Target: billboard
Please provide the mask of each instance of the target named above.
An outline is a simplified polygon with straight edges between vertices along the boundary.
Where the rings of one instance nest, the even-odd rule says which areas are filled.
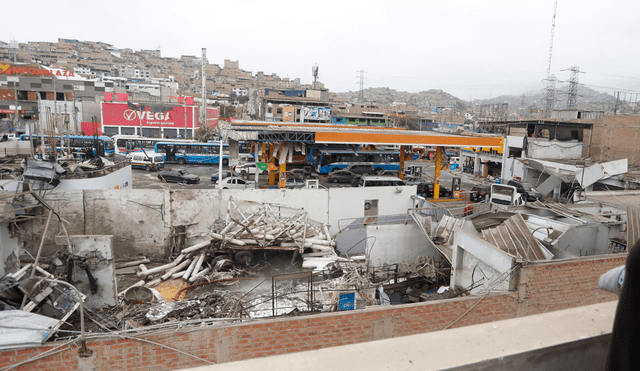
[[[296,109],[292,106],[284,106],[283,109],[283,121],[286,122],[295,121],[294,114],[294,110]]]
[[[330,108],[320,107],[316,107],[302,106],[300,113],[301,119],[305,121],[310,120],[318,120],[329,121],[331,117],[331,113]]]
[[[124,103],[120,103],[102,102],[102,126],[131,126],[144,127],[191,128],[198,127],[198,107],[194,106],[176,106],[171,109],[164,111],[152,111],[150,106],[140,108]],[[208,110],[209,115],[212,110]],[[212,116],[207,118],[211,120]]]

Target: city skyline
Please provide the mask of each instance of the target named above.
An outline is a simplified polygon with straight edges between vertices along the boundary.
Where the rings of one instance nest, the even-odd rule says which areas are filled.
[[[108,8],[66,0],[53,7],[49,3],[34,1],[33,11],[29,12],[15,4],[3,7],[15,14],[0,25],[1,41],[56,41],[61,38],[106,42],[117,48],[139,50],[160,48],[163,57],[198,56],[205,47],[209,63],[223,65],[224,59],[237,60],[243,70],[300,79],[303,84],[312,83],[311,66],[319,65],[319,80],[333,92],[358,91],[360,70],[366,71],[364,88],[386,87],[399,91],[416,92],[438,88],[466,101],[542,91],[548,63],[553,7],[553,0],[543,2],[519,3],[503,1],[475,2],[402,2],[392,4],[378,1],[340,3],[331,1],[318,5],[285,1],[270,3],[251,1],[232,3],[140,1],[133,6],[123,1],[110,2]],[[561,82],[569,79],[571,65],[581,67],[580,83],[593,89],[611,94],[615,91],[640,91],[640,76],[635,72],[633,63],[640,51],[633,38],[640,27],[632,20],[640,5],[624,0],[615,1],[606,6],[592,1],[583,2],[558,0],[551,71]],[[24,27],[29,21],[40,27]]]

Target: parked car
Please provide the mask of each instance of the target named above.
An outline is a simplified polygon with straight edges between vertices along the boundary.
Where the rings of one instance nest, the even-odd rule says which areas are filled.
[[[193,184],[199,183],[200,179],[198,176],[190,174],[184,170],[167,170],[162,172],[157,176],[160,180],[168,182],[180,183]]]
[[[403,180],[404,180],[407,185],[417,185],[427,183],[427,181],[425,178],[421,177],[405,176]]]
[[[245,180],[239,177],[231,176],[232,177],[223,178],[222,180],[216,181],[216,186],[221,185],[222,189],[248,189],[255,188],[255,182],[251,181]]]
[[[433,183],[422,183],[417,185],[417,190],[416,194],[422,197],[427,198],[431,198],[434,196],[433,189]],[[439,197],[451,197],[453,194],[451,190],[444,186],[440,185]]]
[[[363,175],[358,182],[358,186],[362,187],[385,186],[402,186],[406,185],[402,179],[396,177],[382,176],[377,176]]]
[[[301,178],[288,174],[287,178],[286,179],[286,188],[292,189],[293,188],[301,188],[305,186],[306,184],[305,180]]]
[[[255,174],[256,172],[260,175],[268,174],[267,173],[267,171],[258,169],[255,162],[250,162],[252,163],[247,163],[234,167],[234,171],[239,174],[243,177],[245,177],[249,174]]]
[[[489,185],[481,184],[483,185],[478,185],[473,187],[470,192],[470,201],[475,202],[481,202],[485,200],[487,195],[490,194],[490,185]]]
[[[358,180],[360,179],[360,175],[351,172],[346,170],[338,170],[332,172],[328,174],[328,182],[335,183],[344,183],[357,184]]]
[[[542,194],[536,190],[531,184],[527,182],[523,182],[515,180],[508,180],[507,185],[513,186],[517,189],[518,193],[521,193],[526,201],[533,202],[539,200],[542,196]]]
[[[369,175],[374,174],[381,175],[385,172],[382,168],[374,169],[373,165],[369,163],[350,163],[346,168],[342,169],[360,175]]]
[[[297,177],[305,179],[306,178],[311,178],[316,179],[318,178],[317,174],[311,173],[311,172],[304,169],[298,168],[287,171]]]
[[[222,177],[222,179],[233,176],[234,175],[231,171],[227,170],[223,170],[222,173],[221,179]],[[218,172],[217,172],[211,175],[211,181],[214,182],[218,181],[220,177]]]

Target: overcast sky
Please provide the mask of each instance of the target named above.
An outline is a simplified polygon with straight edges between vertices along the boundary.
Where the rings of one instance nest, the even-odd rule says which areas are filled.
[[[357,91],[359,87],[359,70],[365,70],[365,87],[387,87],[401,91],[414,92],[431,89],[441,89],[465,100],[494,97],[503,94],[520,94],[541,91],[547,71],[554,0],[504,0],[334,1],[252,1],[165,1],[114,0],[108,1],[32,1],[25,2],[12,1],[2,5],[3,16],[0,22],[0,41],[53,41],[63,38],[106,42],[116,47],[136,50],[161,48],[163,56],[200,55],[204,46],[209,62],[222,65],[225,59],[238,60],[242,69],[293,78],[298,77],[305,83],[312,83],[311,66],[319,65],[319,78],[331,92]],[[579,75],[580,82],[597,90],[612,93],[617,90],[640,92],[640,45],[638,41],[640,4],[637,0],[558,0],[551,72],[561,81],[570,79],[570,66],[577,66],[586,73]]]

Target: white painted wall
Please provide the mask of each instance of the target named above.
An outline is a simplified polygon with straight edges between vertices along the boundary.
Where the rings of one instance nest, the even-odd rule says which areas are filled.
[[[73,189],[80,190],[111,189],[133,189],[132,167],[129,165],[107,175],[95,178],[67,179],[61,179],[60,184],[54,189],[59,190],[69,190]]]
[[[460,228],[454,229],[454,237],[452,261],[452,270],[451,287],[467,288],[484,278],[482,285],[470,291],[470,295],[474,295],[483,290],[489,288],[491,282],[498,282],[501,275],[510,270],[515,263],[515,258],[500,250],[490,244],[486,241]],[[515,279],[515,275],[513,272],[501,282],[490,289],[495,291],[504,290],[509,290],[511,281]]]
[[[527,154],[528,158],[545,159],[580,159],[582,156],[583,143],[576,141],[563,141],[551,140],[536,138],[527,138],[528,143]]]
[[[364,204],[365,200],[378,200],[378,215],[384,215],[405,214],[409,208],[415,207],[412,197],[416,195],[416,186],[404,186],[402,187],[376,187],[332,188],[328,190],[329,194],[328,207],[329,212],[328,219],[330,226],[330,231],[332,235],[337,234],[339,225],[343,226],[350,223],[349,219],[364,217]],[[395,189],[403,190],[399,193]]]
[[[102,308],[108,306],[115,306],[117,303],[117,286],[112,248],[111,243],[111,236],[107,235],[69,235],[72,246],[71,254],[75,256],[87,259],[92,276],[97,279],[97,291],[95,294],[91,293],[90,285],[88,277],[84,268],[76,264],[73,270],[73,278],[74,284],[79,291],[87,295],[85,304],[91,308]],[[58,245],[67,245],[66,237],[59,236],[55,238]]]
[[[366,243],[367,247],[366,251],[370,259],[370,264],[376,267],[381,267],[385,264],[393,264],[403,262],[413,262],[419,256],[431,256],[436,260],[440,260],[440,254],[432,247],[428,243],[427,238],[417,224],[411,219],[410,223],[406,224],[372,225],[367,225],[366,229],[367,237]]]

